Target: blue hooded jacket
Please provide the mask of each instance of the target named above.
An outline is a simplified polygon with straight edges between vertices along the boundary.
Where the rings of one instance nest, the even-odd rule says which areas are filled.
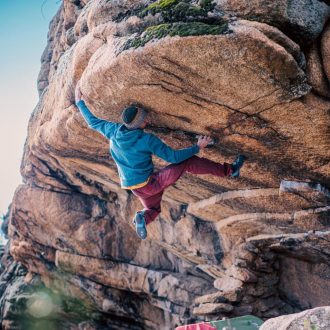
[[[78,108],[85,119],[89,127],[97,131],[110,140],[110,152],[117,166],[122,188],[126,189],[137,185],[146,182],[153,172],[154,167],[152,161],[152,153],[170,163],[179,163],[189,158],[199,152],[199,146],[195,145],[191,147],[177,150],[174,150],[161,141],[159,138],[152,134],[146,133],[141,129],[129,129],[123,124],[115,123],[100,119],[94,116],[90,111],[82,99],[77,104]]]

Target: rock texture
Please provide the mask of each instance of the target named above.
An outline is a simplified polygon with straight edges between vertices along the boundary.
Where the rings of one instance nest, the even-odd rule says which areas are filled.
[[[218,319],[224,316],[253,314],[266,319],[312,307],[329,305],[330,274],[329,191],[330,181],[329,114],[329,24],[330,8],[325,1],[171,1],[65,1],[51,23],[38,82],[40,100],[30,119],[21,170],[24,182],[16,191],[11,208],[9,230],[11,255],[26,268],[32,278],[39,278],[47,287],[72,299],[79,299],[90,320],[70,324],[81,329],[99,329],[111,326],[120,329],[170,329],[187,322]],[[219,138],[220,142],[212,149],[207,149],[199,154],[215,161],[231,162],[237,153],[244,153],[249,159],[238,180],[186,175],[165,193],[160,217],[148,227],[148,240],[139,241],[129,220],[141,206],[130,192],[120,189],[115,165],[108,153],[108,143],[104,138],[88,128],[74,103],[74,88],[79,79],[87,105],[96,115],[107,120],[119,121],[122,108],[134,101],[149,109],[151,114],[150,130],[174,148],[185,147],[196,141],[196,135],[205,134]],[[156,169],[165,166],[164,161],[154,158]]]
[[[316,39],[322,31],[325,24],[329,16],[329,8],[326,3],[318,0],[294,0],[290,1],[286,0],[281,0],[274,3],[273,1],[265,0],[255,0],[249,1],[245,0],[241,1],[237,0],[216,0],[215,2],[220,10],[242,17],[248,18],[250,20],[255,20],[264,22],[277,27],[299,42],[302,43]]]

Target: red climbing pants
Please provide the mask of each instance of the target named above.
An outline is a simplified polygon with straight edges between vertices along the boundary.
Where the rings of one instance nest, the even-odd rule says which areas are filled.
[[[153,173],[149,180],[148,184],[140,188],[132,190],[133,194],[139,198],[145,208],[144,209],[144,213],[146,224],[150,223],[161,213],[161,200],[165,189],[176,182],[186,171],[192,174],[210,174],[221,177],[229,176],[232,172],[231,166],[227,163],[222,164],[203,158],[196,156],[194,156],[178,164],[172,164],[163,168],[158,172]]]

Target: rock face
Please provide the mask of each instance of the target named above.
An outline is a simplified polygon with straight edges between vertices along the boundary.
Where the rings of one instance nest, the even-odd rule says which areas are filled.
[[[329,24],[330,7],[323,1],[252,1],[198,1],[65,1],[49,26],[48,45],[43,55],[38,84],[40,100],[30,119],[21,170],[25,183],[17,188],[11,208],[9,230],[11,255],[26,268],[32,278],[37,277],[49,288],[70,298],[80,300],[88,314],[89,321],[71,324],[80,329],[111,327],[121,329],[168,329],[189,322],[248,314],[268,318],[329,304],[330,248],[329,215],[330,211],[329,120]],[[74,88],[79,79],[87,105],[98,117],[119,122],[122,108],[132,102],[138,102],[150,110],[150,130],[174,148],[191,145],[198,134],[213,135],[221,140],[214,148],[204,150],[200,155],[219,162],[231,162],[237,153],[244,153],[249,159],[239,179],[185,175],[165,193],[160,217],[148,227],[148,240],[139,241],[129,220],[141,206],[131,192],[120,189],[116,168],[108,153],[108,141],[88,128],[74,103]],[[154,161],[157,169],[166,164],[155,157]]]

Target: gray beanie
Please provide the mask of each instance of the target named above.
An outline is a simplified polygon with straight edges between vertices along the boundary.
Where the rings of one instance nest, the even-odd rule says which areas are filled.
[[[144,121],[147,115],[147,111],[142,108],[140,108],[135,105],[131,105],[123,110],[122,115],[122,119],[126,127],[130,129],[135,129],[139,128]]]

